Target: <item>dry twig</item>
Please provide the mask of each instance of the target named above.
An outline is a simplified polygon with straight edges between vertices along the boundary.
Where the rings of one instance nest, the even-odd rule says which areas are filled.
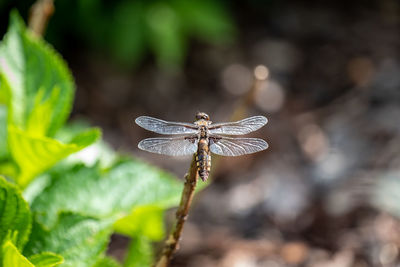
[[[158,261],[155,265],[155,267],[167,267],[173,255],[179,247],[179,243],[184,224],[188,216],[189,209],[194,195],[197,182],[199,177],[198,173],[198,169],[196,165],[196,161],[194,156],[188,173],[185,176],[185,182],[180,203],[178,209],[176,213],[176,219],[177,221],[172,232],[171,233],[165,243],[161,256]]]
[[[31,8],[29,19],[29,28],[38,36],[42,36],[44,33],[49,19],[54,12],[54,5],[53,0],[37,0],[33,5]]]

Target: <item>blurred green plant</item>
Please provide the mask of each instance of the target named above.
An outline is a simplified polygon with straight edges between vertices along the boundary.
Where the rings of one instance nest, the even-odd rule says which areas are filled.
[[[162,220],[164,210],[176,205],[179,200],[182,185],[169,174],[135,159],[118,155],[101,140],[99,129],[88,129],[88,124],[80,122],[65,124],[70,113],[75,87],[71,74],[61,56],[41,39],[30,34],[17,12],[12,12],[9,29],[0,46],[0,173],[5,177],[0,177],[0,266],[9,267],[30,266],[45,267],[58,266],[85,267],[148,266],[152,259],[151,241],[160,240],[164,235]],[[132,239],[125,261],[120,263],[104,254],[113,232],[128,236]]]
[[[194,38],[206,43],[219,45],[230,43],[235,37],[235,28],[226,6],[228,2],[207,0],[196,1],[176,0],[151,1],[141,0],[122,0],[112,1],[90,0],[76,1],[55,1],[56,9],[56,14],[52,19],[47,35],[52,42],[61,47],[66,43],[62,38],[68,31],[68,35],[80,40],[85,40],[90,46],[108,50],[118,62],[128,66],[137,66],[149,52],[153,54],[159,66],[165,69],[178,68],[183,64],[188,47],[189,40]],[[70,19],[73,13],[74,19]]]

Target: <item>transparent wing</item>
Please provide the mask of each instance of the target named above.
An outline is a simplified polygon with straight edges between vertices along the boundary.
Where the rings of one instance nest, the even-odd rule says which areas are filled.
[[[247,134],[249,133],[257,130],[263,126],[268,122],[267,118],[263,116],[256,116],[248,118],[235,122],[221,123],[211,124],[209,127],[209,132],[212,134],[219,134],[236,135],[240,135]]]
[[[141,149],[149,152],[161,154],[173,156],[178,156],[189,155],[193,154],[197,151],[197,147],[198,139],[195,137],[176,137],[172,138],[151,138],[145,139],[138,143],[138,147]]]
[[[210,151],[216,154],[226,156],[238,156],[246,154],[250,154],[264,150],[268,148],[267,142],[261,139],[255,138],[240,138],[218,137],[210,137]]]
[[[161,134],[192,134],[197,133],[198,130],[196,125],[187,123],[174,122],[170,122],[146,116],[139,116],[135,121],[138,125],[147,130],[155,132]]]

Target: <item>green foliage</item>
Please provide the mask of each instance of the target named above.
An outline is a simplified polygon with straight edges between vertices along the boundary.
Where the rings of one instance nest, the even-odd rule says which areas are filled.
[[[37,267],[51,267],[56,266],[64,262],[64,259],[60,256],[54,253],[48,252],[42,252],[44,253],[37,254],[30,257],[29,258],[30,261]]]
[[[0,46],[0,57],[1,59],[0,70],[10,92],[8,101],[9,109],[9,119],[16,127],[26,130],[40,119],[42,125],[40,130],[44,132],[48,136],[53,136],[58,129],[62,126],[70,113],[75,87],[70,73],[66,65],[60,56],[48,45],[39,38],[34,37],[30,32],[26,31],[23,23],[20,17],[14,11],[11,16],[11,21],[9,29]],[[43,103],[42,107],[38,106]]]
[[[104,251],[112,231],[112,219],[106,219],[101,220],[77,214],[69,213],[62,213],[59,218],[58,222],[48,230],[38,223],[34,224],[31,237],[23,253],[29,256],[42,251],[51,251],[59,254],[63,256],[65,261],[63,266],[80,267],[93,266]]]
[[[14,178],[19,185],[23,187],[27,186],[33,178],[70,154],[80,150],[96,141],[100,134],[98,130],[90,130],[79,134],[66,144],[51,138],[63,124],[70,112],[72,100],[75,88],[71,75],[66,65],[58,54],[48,45],[25,30],[23,23],[19,16],[14,12],[11,16],[11,23],[7,34],[0,46],[0,74],[2,82],[0,89],[5,97],[9,109],[0,112],[0,124],[8,126],[1,130],[0,134],[8,139],[8,145],[0,145],[5,148],[0,154],[6,156],[10,153],[13,157],[0,163],[0,171],[10,176],[17,174]]]
[[[96,164],[98,164],[100,168],[108,168],[113,165],[114,161],[115,163],[119,157],[118,155],[108,144],[101,140],[97,141],[85,149],[77,153],[70,155],[63,163],[64,166],[69,165],[75,165],[83,162],[86,166],[93,166]],[[57,132],[56,137],[59,140],[63,142],[69,142],[80,133],[85,131],[86,129],[90,127],[89,123],[81,119],[81,120],[72,122],[65,126]]]
[[[0,244],[2,244],[2,248],[0,251],[0,266],[8,267],[9,266],[22,266],[51,267],[62,263],[63,259],[62,257],[53,253],[46,252],[38,255],[34,255],[28,260],[21,254],[19,250],[22,249],[28,240],[29,235],[31,231],[31,214],[28,205],[23,198],[18,188],[0,176]]]
[[[4,140],[7,140],[7,110],[5,106],[0,104],[0,150],[0,162],[8,157],[9,155],[7,142]]]
[[[173,3],[182,18],[184,31],[198,37],[199,38],[215,44],[230,42],[234,35],[234,27],[230,17],[222,5],[216,1],[196,1],[174,0]]]
[[[75,137],[71,143],[67,144],[62,143],[57,140],[42,136],[35,136],[25,131],[20,130],[13,126],[9,126],[8,133],[9,144],[13,158],[20,168],[20,173],[16,180],[23,188],[36,176],[70,154],[78,151],[94,142],[99,137],[100,133],[98,130],[90,130]]]
[[[36,267],[30,261],[21,254],[11,241],[8,240],[3,244],[2,249],[3,261],[2,263],[4,267],[12,266],[15,267]]]
[[[117,221],[114,226],[117,232],[125,235],[133,237],[137,236],[142,235],[152,240],[160,240],[164,235],[164,230],[162,222],[163,213],[163,209],[156,205],[145,205],[134,209],[129,215]]]
[[[232,41],[235,35],[235,29],[224,2],[208,0],[197,1],[175,0],[159,0],[155,1],[139,0],[134,1],[126,0],[118,0],[110,2],[96,0],[72,1],[55,1],[56,9],[63,13],[52,19],[53,28],[49,29],[49,38],[56,42],[62,32],[71,29],[75,30],[69,33],[89,42],[92,46],[109,50],[118,62],[128,66],[137,66],[148,52],[154,54],[156,60],[160,67],[167,69],[180,67],[184,61],[188,45],[191,39],[198,39],[205,43],[218,44],[226,44]],[[74,20],[70,20],[70,13],[76,14]],[[62,46],[61,39],[58,44]]]
[[[121,264],[120,264],[115,260],[109,257],[103,257],[102,259],[101,257],[93,267],[121,267]]]
[[[153,255],[151,246],[150,241],[145,237],[142,236],[132,239],[131,243],[129,247],[129,251],[128,255],[125,260],[124,265],[124,267],[146,267],[150,266],[153,261]]]
[[[165,3],[156,3],[149,6],[147,12],[145,20],[148,31],[148,44],[156,55],[159,64],[163,67],[178,66],[182,63],[186,47],[183,30],[179,16],[172,6]]]
[[[53,183],[47,188],[36,198],[32,204],[32,210],[38,214],[37,220],[47,227],[51,227],[57,219],[57,214],[63,211],[74,212],[100,218],[116,217],[121,218],[127,215],[133,208],[145,205],[156,205],[161,208],[167,208],[178,202],[178,197],[181,189],[181,185],[177,181],[173,180],[171,176],[137,160],[129,160],[117,164],[107,171],[101,171],[97,166],[89,168],[84,166],[76,166],[67,173],[53,179]],[[132,194],[132,188],[136,189]]]
[[[169,174],[135,159],[120,156],[99,139],[101,132],[97,129],[90,129],[87,123],[64,124],[70,112],[74,86],[70,73],[60,56],[40,38],[35,37],[27,30],[18,15],[13,13],[7,35],[0,44],[0,116],[0,172],[8,179],[0,178],[0,267],[23,266],[50,267],[60,265],[68,267],[117,267],[122,265],[104,254],[112,232],[117,232],[128,236],[132,239],[125,266],[149,266],[152,260],[151,240],[160,240],[164,234],[162,219],[164,210],[178,204],[182,185]],[[25,190],[22,197],[19,187]]]
[[[107,242],[111,232],[111,228],[120,233],[133,237],[147,237],[153,240],[158,240],[162,238],[163,234],[162,216],[163,210],[177,204],[182,185],[176,181],[168,174],[139,161],[130,159],[126,159],[104,170],[100,169],[98,165],[87,167],[81,164],[59,169],[49,173],[51,176],[50,183],[45,183],[46,188],[35,198],[32,204],[32,210],[36,215],[36,225],[33,231],[34,233],[28,246],[27,254],[36,253],[45,249],[58,253],[64,256],[66,264],[77,266],[78,262],[87,262],[87,259],[97,258],[92,255],[84,258],[71,258],[60,249],[50,248],[44,244],[53,244],[62,237],[52,232],[58,231],[58,223],[66,221],[64,213],[73,214],[79,214],[93,221],[100,222],[108,221],[107,225],[103,225],[109,232],[103,232]],[[44,236],[50,236],[44,240],[34,241]],[[66,234],[69,240],[73,239],[72,235]],[[76,238],[81,238],[83,234],[78,234]],[[61,235],[68,230],[62,229]],[[98,239],[95,244],[102,244]],[[73,240],[74,245],[79,242]],[[46,227],[50,231],[44,231]],[[65,244],[64,239],[60,243]],[[82,252],[79,256],[83,256]]]
[[[4,178],[0,177],[0,245],[10,236],[12,236],[13,241],[20,250],[23,247],[27,241],[31,228],[31,216],[28,205],[22,197],[20,192],[18,188],[5,180]]]
[[[123,64],[135,66],[137,64],[142,60],[146,51],[146,34],[145,29],[141,26],[145,24],[144,11],[145,13],[145,4],[141,1],[126,1],[120,3],[114,10],[113,18],[114,30],[109,32],[109,48],[115,59]],[[89,11],[87,10],[81,9],[83,14]],[[97,20],[92,23],[98,24]],[[101,2],[96,1],[98,5]],[[91,34],[97,34],[96,32]],[[99,19],[101,19],[99,15]]]

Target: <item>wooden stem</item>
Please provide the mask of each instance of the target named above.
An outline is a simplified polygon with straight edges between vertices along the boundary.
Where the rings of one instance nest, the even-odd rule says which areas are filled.
[[[29,23],[28,24],[30,29],[38,36],[43,36],[44,33],[49,19],[54,12],[54,5],[53,0],[37,0],[33,5],[31,8],[29,19]]]
[[[191,165],[189,171],[185,176],[185,182],[182,194],[180,203],[178,209],[176,213],[176,223],[171,233],[168,238],[165,242],[163,250],[161,256],[158,261],[155,265],[155,267],[167,267],[174,254],[179,248],[179,243],[183,229],[184,224],[188,216],[190,206],[194,195],[197,182],[199,177],[198,173],[198,169],[196,164],[195,155],[192,160]]]

